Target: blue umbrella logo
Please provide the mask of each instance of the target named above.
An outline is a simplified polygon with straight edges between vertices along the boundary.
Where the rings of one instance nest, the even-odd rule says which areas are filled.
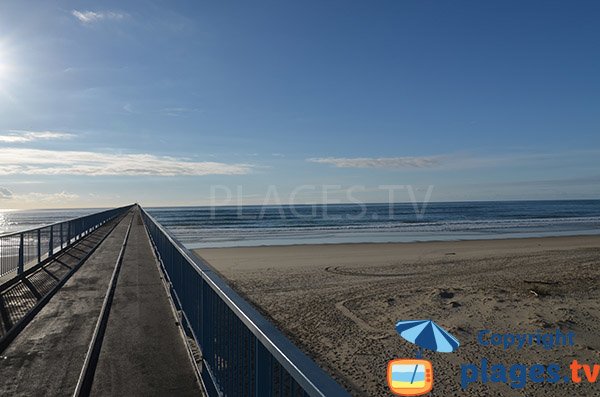
[[[396,329],[402,338],[420,347],[416,355],[420,358],[422,354],[422,348],[438,352],[452,352],[458,348],[460,344],[458,340],[445,330],[430,320],[410,320],[408,321],[399,321],[396,325]]]

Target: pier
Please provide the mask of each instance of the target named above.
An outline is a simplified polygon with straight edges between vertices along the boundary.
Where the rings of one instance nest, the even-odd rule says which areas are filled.
[[[217,275],[209,264],[196,257],[137,204],[32,230],[0,236],[0,372],[3,378],[0,395],[74,395],[278,396],[347,396],[347,392]]]

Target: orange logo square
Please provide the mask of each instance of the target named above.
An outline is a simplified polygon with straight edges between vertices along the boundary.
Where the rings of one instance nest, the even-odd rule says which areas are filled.
[[[417,359],[397,359],[389,361],[387,369],[387,378],[388,386],[393,393],[400,396],[416,396],[428,393],[432,390],[433,382],[433,371],[431,363],[427,360]]]

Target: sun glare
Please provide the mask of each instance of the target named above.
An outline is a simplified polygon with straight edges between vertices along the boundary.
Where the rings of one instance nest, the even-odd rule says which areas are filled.
[[[5,64],[0,54],[0,81],[2,81],[4,79],[8,72],[8,65]]]
[[[11,64],[10,56],[9,54],[8,47],[5,42],[0,40],[0,90],[5,89],[8,82],[11,76],[11,72],[13,68]]]

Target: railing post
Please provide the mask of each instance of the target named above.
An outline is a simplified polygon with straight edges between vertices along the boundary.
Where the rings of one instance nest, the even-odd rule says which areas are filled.
[[[63,223],[60,223],[60,247],[62,250],[63,246]]]
[[[53,254],[54,236],[53,227],[51,224],[50,229],[49,247],[49,256],[52,256]]]
[[[38,263],[41,263],[41,229],[38,229],[37,232],[37,238],[38,242],[37,247],[37,251]]]
[[[20,235],[19,247],[18,260],[17,274],[20,275],[23,273],[24,267],[24,235],[22,232]]]
[[[67,246],[70,245],[71,241],[71,222],[68,222],[67,233]]]

